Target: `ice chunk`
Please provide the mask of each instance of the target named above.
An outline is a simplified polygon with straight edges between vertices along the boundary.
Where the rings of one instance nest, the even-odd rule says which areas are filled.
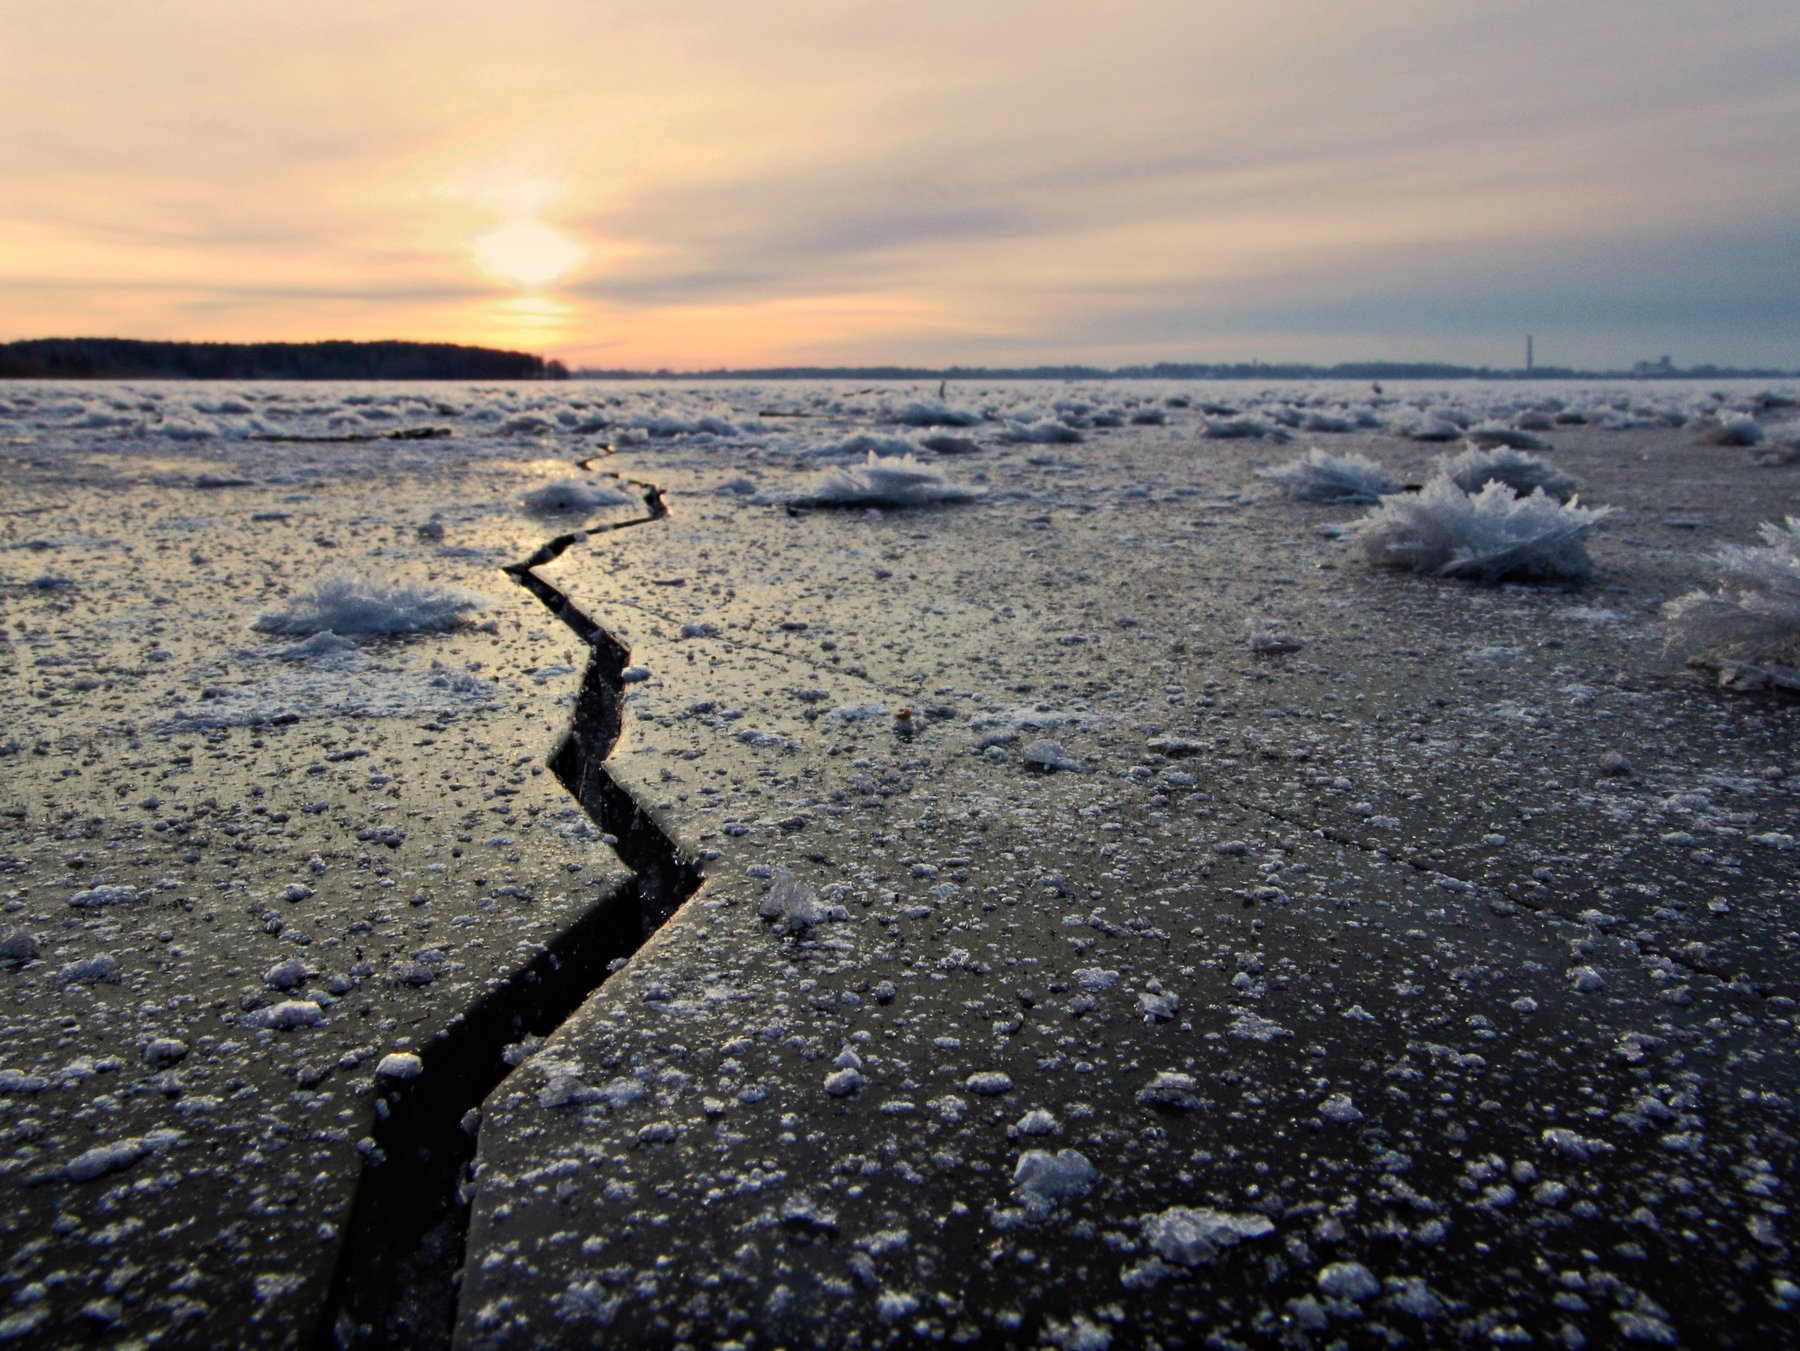
[[[58,971],[57,978],[64,983],[94,984],[99,983],[116,983],[121,979],[119,963],[111,954],[102,953],[89,958],[76,960],[65,965]]]
[[[1232,1034],[1250,1040],[1265,1042],[1292,1035],[1290,1030],[1258,1014],[1245,1010],[1238,1013],[1229,1029]]]
[[[866,1077],[856,1068],[846,1067],[834,1071],[824,1079],[824,1088],[828,1094],[835,1097],[842,1097],[854,1095],[867,1083]]]
[[[1540,1136],[1544,1144],[1565,1157],[1585,1161],[1599,1154],[1614,1152],[1610,1143],[1595,1138],[1585,1137],[1573,1130],[1561,1127],[1553,1127],[1544,1129]]]
[[[1725,446],[1755,446],[1761,444],[1765,437],[1764,429],[1749,415],[1726,411],[1718,414],[1716,420],[1702,431],[1700,439],[1709,444]]]

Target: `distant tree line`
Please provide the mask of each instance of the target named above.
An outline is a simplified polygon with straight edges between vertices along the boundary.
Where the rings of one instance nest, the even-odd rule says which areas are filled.
[[[560,362],[525,353],[456,344],[401,341],[326,341],[307,343],[229,343],[150,341],[109,338],[48,338],[0,344],[0,378],[137,379],[410,380],[522,380],[567,378],[568,371]]]

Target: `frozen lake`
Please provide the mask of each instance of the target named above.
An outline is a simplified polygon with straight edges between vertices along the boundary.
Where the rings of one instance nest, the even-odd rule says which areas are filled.
[[[1796,384],[1339,383],[633,384],[0,384],[0,906],[0,1332],[38,1342],[742,1345],[1351,1343],[1538,1340],[1773,1345],[1794,1318],[1796,764],[1790,650],[1686,653],[1669,601],[1721,585],[1712,554],[1800,511]],[[1447,513],[1439,462],[1475,447],[1552,489],[1527,522],[1510,493],[1420,572],[1400,565]]]

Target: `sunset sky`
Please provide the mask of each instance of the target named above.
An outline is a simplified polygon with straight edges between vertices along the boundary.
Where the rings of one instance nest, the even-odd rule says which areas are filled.
[[[732,2],[249,0],[0,0],[0,338],[91,335],[233,340],[402,337],[522,347],[579,365],[694,368],[720,365],[1394,358],[1519,365],[1530,332],[1541,362],[1617,366],[1647,355],[1800,368],[1800,7],[1791,0],[1328,0]]]

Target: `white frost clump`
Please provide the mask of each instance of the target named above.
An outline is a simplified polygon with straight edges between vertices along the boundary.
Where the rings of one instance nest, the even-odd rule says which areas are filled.
[[[954,483],[940,470],[917,459],[914,455],[882,456],[871,449],[862,465],[823,470],[812,476],[808,488],[793,500],[797,506],[881,507],[899,508],[974,501],[985,490]]]
[[[1715,423],[1703,429],[1700,439],[1705,443],[1726,446],[1756,446],[1764,440],[1764,430],[1751,416],[1729,412],[1720,412]]]
[[[1477,493],[1487,482],[1496,481],[1508,486],[1516,495],[1527,496],[1538,488],[1563,503],[1575,497],[1577,486],[1573,478],[1555,469],[1538,456],[1505,447],[1487,449],[1472,447],[1458,455],[1440,460],[1440,471],[1466,493]]]
[[[1581,541],[1611,510],[1584,508],[1574,501],[1563,505],[1541,491],[1520,498],[1502,483],[1491,482],[1473,495],[1440,476],[1415,495],[1388,497],[1356,526],[1351,542],[1372,565],[1489,582],[1511,577],[1539,580],[1584,578],[1593,566]]]
[[[1264,1237],[1273,1232],[1275,1226],[1266,1216],[1255,1214],[1236,1214],[1205,1208],[1174,1206],[1159,1213],[1144,1216],[1140,1222],[1145,1239],[1153,1250],[1166,1261],[1191,1266],[1211,1263],[1221,1249],[1229,1248],[1242,1240]]]
[[[318,1003],[308,1000],[291,1000],[281,1002],[260,1012],[255,1020],[258,1025],[280,1031],[290,1031],[319,1025],[323,1019],[323,1010]]]
[[[1398,491],[1400,486],[1380,464],[1360,454],[1333,455],[1314,447],[1302,459],[1280,466],[1259,471],[1259,475],[1273,483],[1288,497],[1302,501],[1342,504],[1377,502],[1382,496]]]
[[[1047,738],[1034,740],[1025,746],[1021,754],[1025,763],[1039,770],[1081,772],[1086,768],[1078,761],[1067,756],[1058,742]]]
[[[95,909],[138,900],[141,894],[132,887],[115,885],[103,885],[74,893],[67,901],[71,907]]]
[[[299,642],[276,650],[272,655],[280,660],[291,661],[306,661],[338,657],[356,650],[355,642],[326,629],[317,632]]]
[[[1140,1106],[1163,1106],[1187,1110],[1199,1109],[1203,1104],[1197,1095],[1197,1083],[1193,1076],[1179,1071],[1158,1071],[1149,1085],[1137,1092],[1136,1101]]]
[[[798,881],[784,864],[773,869],[773,884],[758,910],[759,917],[777,922],[787,932],[799,933],[830,919],[841,917],[841,909],[820,903],[814,889]]]
[[[1076,444],[1084,440],[1080,431],[1062,422],[1051,420],[1044,420],[1031,424],[1013,423],[1004,439],[1017,443],[1042,444]]]
[[[1561,1127],[1552,1127],[1541,1131],[1541,1139],[1545,1145],[1566,1157],[1585,1161],[1599,1154],[1612,1153],[1614,1148],[1610,1143],[1596,1138],[1585,1137],[1573,1130]]]
[[[582,511],[602,507],[630,505],[635,501],[631,495],[615,487],[567,477],[553,480],[524,493],[520,500],[525,509],[535,514],[552,515]]]
[[[1209,439],[1258,439],[1284,443],[1292,438],[1279,427],[1253,417],[1244,416],[1232,418],[1224,417],[1204,419],[1201,435]]]
[[[919,427],[967,427],[975,425],[981,421],[980,415],[972,411],[952,408],[940,401],[916,401],[905,405],[892,414],[893,421],[905,425]]]
[[[1765,522],[1760,528],[1763,546],[1729,546],[1713,556],[1720,575],[1714,592],[1696,590],[1667,603],[1665,611],[1676,625],[1668,646],[1687,652],[1690,660],[1719,667],[1737,684],[1775,684],[1800,690],[1800,517],[1788,517],[1783,526]]]
[[[330,631],[339,635],[382,635],[436,632],[454,628],[480,606],[474,597],[441,587],[334,574],[292,597],[286,608],[263,613],[251,626],[260,632],[289,635],[304,635]]]
[[[1454,422],[1435,414],[1424,414],[1396,428],[1399,434],[1411,440],[1429,442],[1440,442],[1457,440],[1463,436],[1463,428]]]
[[[1316,1278],[1317,1287],[1326,1297],[1360,1303],[1380,1292],[1381,1283],[1366,1266],[1355,1262],[1334,1262],[1322,1268]]]
[[[21,926],[7,925],[0,928],[0,961],[25,962],[36,959],[40,952],[40,943],[36,936]]]
[[[1540,438],[1525,430],[1503,424],[1490,422],[1481,424],[1470,429],[1467,434],[1469,440],[1476,445],[1485,448],[1504,447],[1520,450],[1540,450],[1548,448]]]
[[[145,1135],[123,1139],[94,1147],[77,1156],[64,1166],[64,1175],[70,1182],[86,1182],[124,1169],[151,1154],[166,1148],[182,1138],[182,1131],[164,1128],[152,1131]]]
[[[418,1055],[408,1052],[393,1052],[383,1056],[377,1066],[375,1072],[378,1078],[400,1081],[416,1078],[423,1072],[423,1063]]]
[[[1066,1149],[1053,1153],[1043,1150],[1028,1150],[1021,1154],[1015,1167],[1013,1188],[1025,1201],[1047,1207],[1085,1195],[1096,1182],[1097,1173],[1091,1162],[1077,1150]]]
[[[855,460],[872,455],[898,457],[909,455],[917,449],[913,442],[902,437],[856,433],[842,441],[799,452],[808,459]]]

